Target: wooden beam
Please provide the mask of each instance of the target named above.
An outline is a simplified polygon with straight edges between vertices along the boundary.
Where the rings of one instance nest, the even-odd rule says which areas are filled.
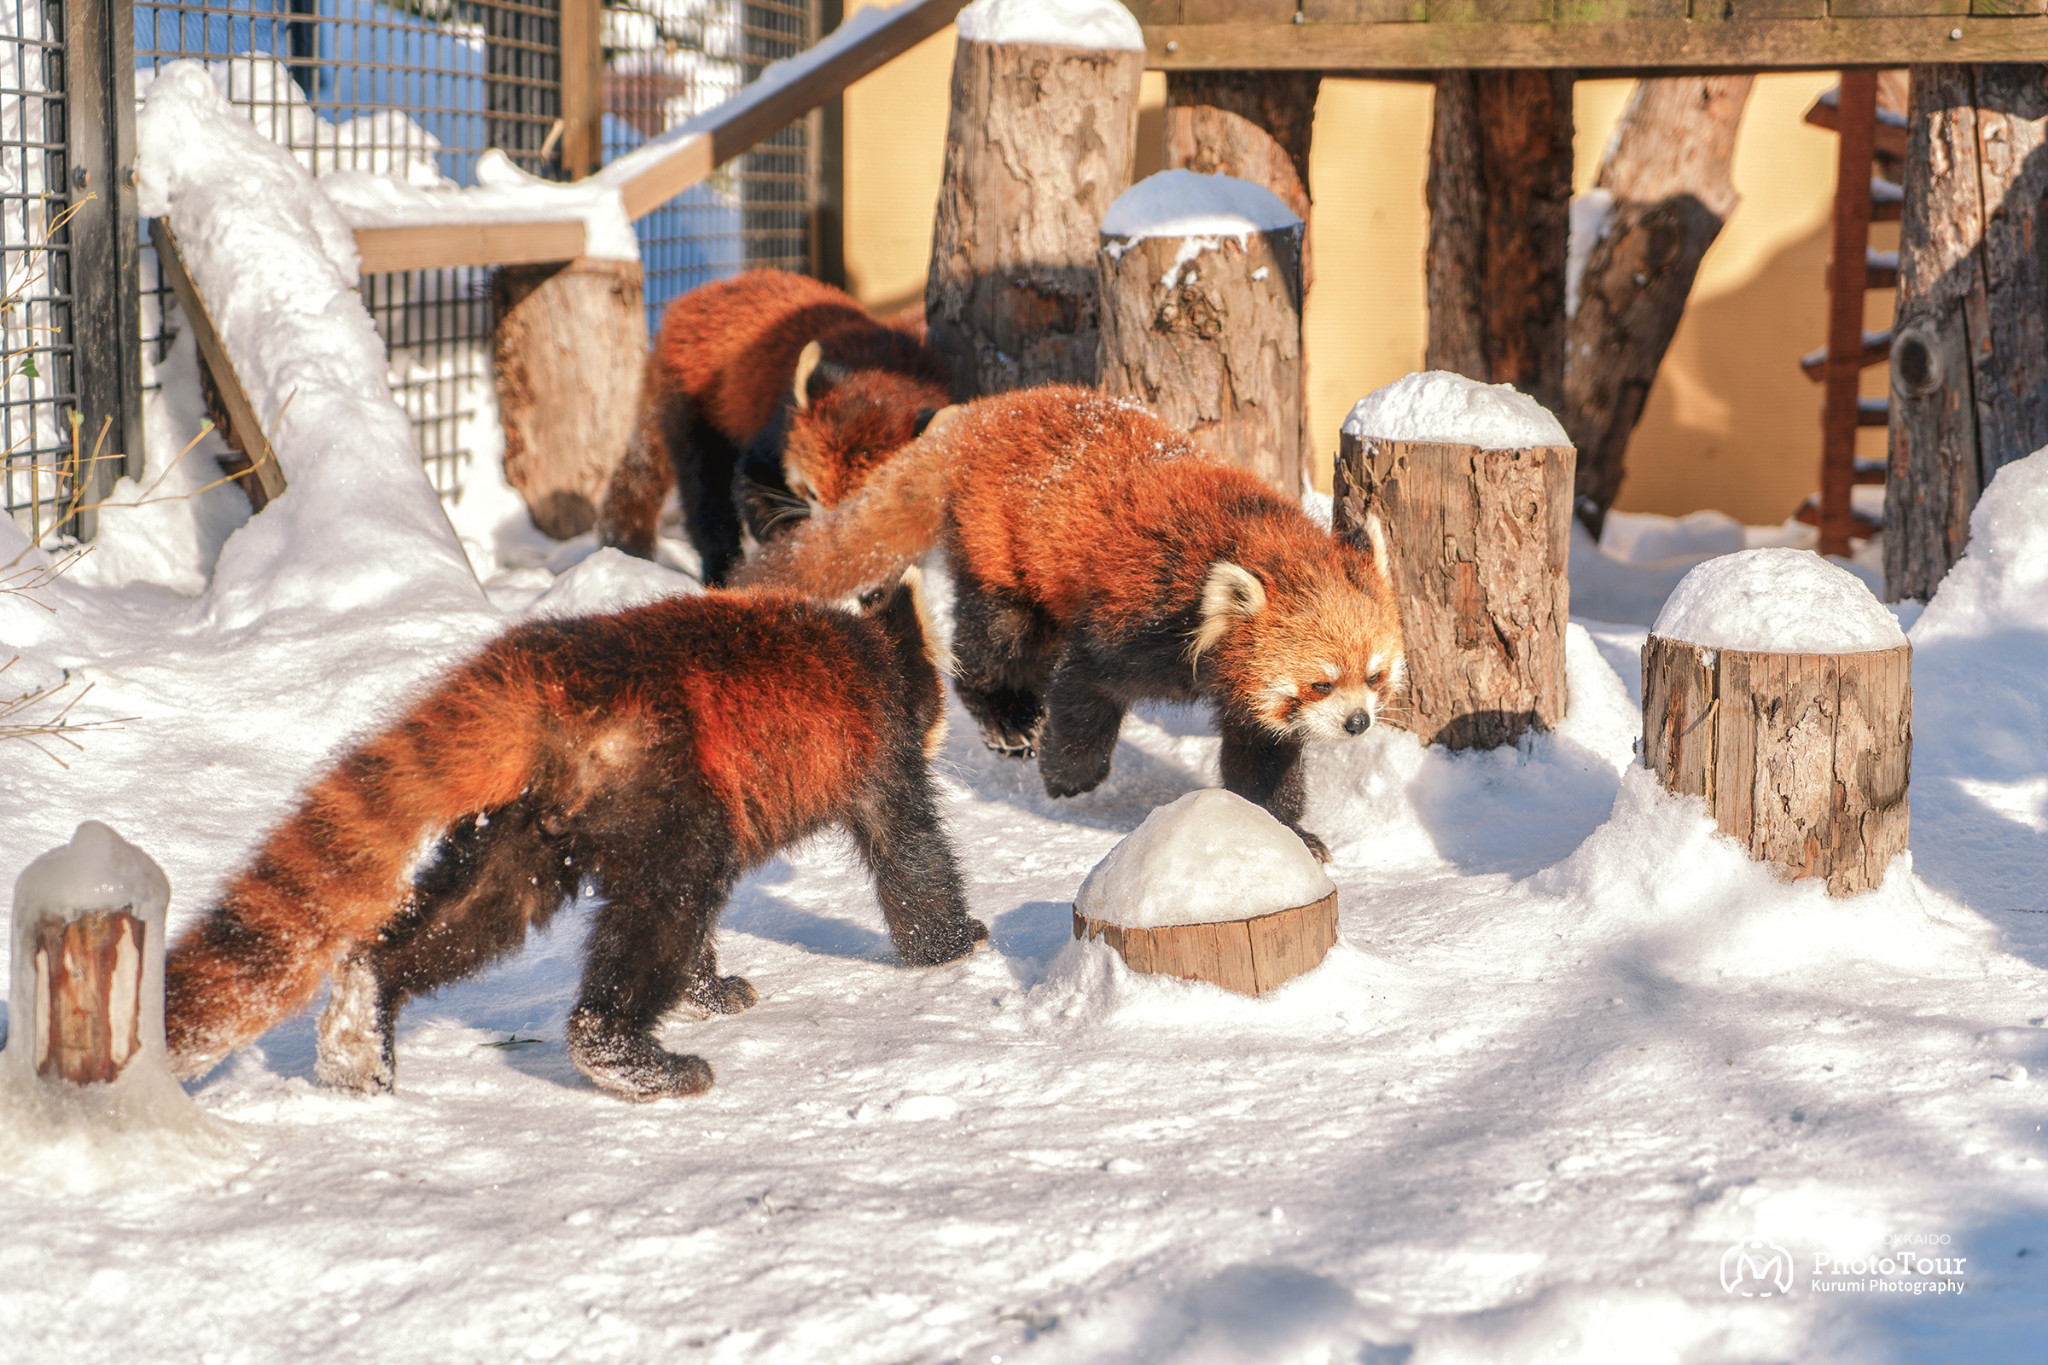
[[[1433,68],[1571,67],[1613,74],[1671,69],[1794,69],[1894,66],[1916,62],[2037,62],[2048,52],[2048,18],[1922,15],[1844,18],[1739,19],[1662,17],[1571,22],[1227,22],[1148,26],[1144,29],[1148,68],[1166,70],[1287,69],[1420,71]]]
[[[621,189],[629,217],[640,218],[707,176],[716,168],[837,95],[849,85],[949,25],[966,0],[907,0],[888,11],[861,11],[810,50],[779,64],[733,98],[613,162],[593,177]]]
[[[601,37],[600,0],[560,0],[560,58],[563,131],[559,151],[561,166],[570,179],[579,179],[592,173],[602,164],[603,60]]]
[[[581,220],[521,222],[490,220],[427,223],[397,227],[359,227],[354,233],[362,274],[478,266],[541,263],[573,259],[584,253],[585,229]]]
[[[232,429],[221,434],[240,449],[252,466],[238,478],[258,511],[285,491],[286,483],[267,436],[203,300],[182,259],[169,219],[159,217],[150,220],[150,238],[157,252],[160,272],[171,283],[186,322],[192,329],[201,359],[212,376]]]

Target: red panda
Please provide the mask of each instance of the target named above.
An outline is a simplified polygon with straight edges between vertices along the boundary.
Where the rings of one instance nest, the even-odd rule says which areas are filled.
[[[945,362],[924,343],[921,316],[877,323],[846,293],[813,278],[772,270],[755,270],[690,291],[670,304],[646,365],[640,421],[601,503],[598,528],[602,542],[643,558],[652,557],[661,504],[671,486],[678,490],[687,534],[700,555],[704,583],[721,584],[741,555],[746,536],[762,543],[813,507],[834,506],[949,401]]]
[[[1304,744],[1362,734],[1390,704],[1405,678],[1404,647],[1383,530],[1374,516],[1357,543],[1333,537],[1255,475],[1217,461],[1137,404],[1078,388],[1053,386],[987,398],[947,412],[839,508],[813,519],[746,568],[739,581],[832,597],[869,588],[943,540],[955,579],[955,688],[993,750],[1037,759],[1047,792],[1056,797],[1089,791],[1106,779],[1124,711],[1138,699],[1208,700],[1220,732],[1222,785],[1266,807],[1325,859],[1328,849],[1302,825]]]
[[[898,957],[913,965],[946,962],[971,950],[987,930],[969,915],[926,765],[943,734],[943,687],[916,577],[912,574],[867,616],[787,597],[717,594],[669,599],[613,614],[519,625],[450,673],[398,722],[355,749],[318,783],[168,956],[166,1025],[173,1068],[195,1077],[305,1003],[331,970],[335,988],[319,1026],[318,1074],[331,1084],[374,1090],[392,1087],[394,1026],[400,1005],[514,951],[587,881],[602,895],[586,944],[580,996],[566,1025],[571,1061],[600,1087],[637,1099],[699,1093],[713,1081],[705,1061],[663,1050],[654,1029],[678,1005],[735,1013],[758,999],[745,979],[720,975],[710,934],[738,878],[785,846],[835,822],[849,830],[869,866]]]

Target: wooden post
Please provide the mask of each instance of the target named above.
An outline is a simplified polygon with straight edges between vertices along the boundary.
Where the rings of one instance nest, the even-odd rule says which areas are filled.
[[[1127,242],[1104,235],[1097,257],[1101,290],[1100,385],[1105,393],[1139,397],[1160,417],[1227,461],[1256,472],[1288,496],[1299,496],[1304,466],[1302,381],[1301,264],[1302,227],[1298,225],[1227,238],[1184,259],[1190,238],[1150,237]]]
[[[1829,275],[1829,311],[1817,521],[1821,554],[1847,556],[1855,527],[1851,502],[1855,475],[1856,434],[1859,427],[1868,239],[1872,211],[1871,194],[1877,78],[1874,70],[1842,71],[1839,88],[1837,186],[1832,209]]]
[[[1484,381],[1511,383],[1553,412],[1564,411],[1565,295],[1572,160],[1572,76],[1568,71],[1534,70],[1467,71],[1444,71],[1437,76],[1427,195],[1430,229],[1427,264],[1429,324],[1425,369],[1449,371]]]
[[[1467,446],[1387,440],[1345,432],[1335,468],[1336,527],[1340,534],[1361,535],[1368,510],[1376,510],[1387,528],[1407,651],[1409,725],[1425,742],[1457,749],[1514,744],[1529,730],[1550,730],[1566,714],[1565,639],[1569,601],[1567,577],[1574,459],[1570,446],[1490,450]]]
[[[1910,646],[1850,654],[1794,654],[1706,648],[1651,635],[1643,648],[1643,758],[1666,789],[1704,798],[1720,829],[1747,846],[1755,858],[1780,864],[1792,878],[1823,877],[1835,896],[1877,887],[1893,857],[1907,847],[1911,734]]]
[[[1970,513],[1983,486],[1999,468],[2048,444],[2048,340],[2042,311],[2048,271],[2041,249],[2048,227],[2041,211],[2048,182],[2048,67],[2035,64],[1913,66],[1896,318],[1891,352],[1890,459],[1885,542],[1887,596],[1927,599],[1965,548]]]
[[[1144,52],[982,42],[962,38],[956,49],[942,185],[937,205],[925,306],[931,342],[947,358],[956,398],[963,399],[1051,382],[1095,383],[1098,363],[1098,280],[1094,258],[1101,218],[1130,181]]]
[[[522,494],[537,528],[560,540],[590,530],[613,469],[623,457],[636,420],[647,339],[641,270],[637,263],[583,258],[565,264],[501,268],[493,275],[495,380],[505,437],[506,479]]]
[[[1597,537],[1623,482],[1627,444],[1679,322],[1703,257],[1739,200],[1731,180],[1734,145],[1754,77],[1744,75],[1662,77],[1639,80],[1601,166],[1596,186],[1614,197],[1604,234],[1587,256],[1579,282],[1577,304],[1567,323],[1562,420],[1579,454],[1576,477],[1579,514]]]
[[[1133,971],[1206,981],[1243,995],[1262,995],[1320,964],[1337,938],[1337,896],[1335,892],[1312,904],[1247,919],[1149,928],[1126,927],[1073,912],[1073,930],[1075,939],[1100,938],[1119,954]]]

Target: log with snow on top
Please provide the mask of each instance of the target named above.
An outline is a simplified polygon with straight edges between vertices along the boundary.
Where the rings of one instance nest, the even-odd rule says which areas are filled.
[[[1911,647],[1896,620],[1858,578],[1809,551],[1768,547],[1709,560],[1688,573],[1666,604],[1643,648],[1643,762],[1669,791],[1703,797],[1721,830],[1746,845],[1754,858],[1780,865],[1790,878],[1821,877],[1835,896],[1874,889],[1907,842],[1911,735]]]
[[[1302,220],[1269,189],[1232,177],[1169,169],[1147,178],[1118,197],[1102,221],[1097,263],[1101,292],[1100,385],[1107,394],[1137,396],[1166,421],[1224,459],[1260,475],[1289,496],[1299,493],[1303,474]]]
[[[1053,382],[1093,385],[1097,380],[1099,284],[1094,260],[1101,220],[1130,182],[1145,54],[1142,31],[1130,12],[1114,0],[978,0],[960,13],[942,183],[936,209],[925,300],[930,342],[947,359],[956,398],[965,399]]]
[[[1106,941],[1134,971],[1207,981],[1241,994],[1262,995],[1318,965],[1336,940],[1336,888],[1297,834],[1261,807],[1228,791],[1204,788],[1156,809],[1089,873],[1074,901],[1074,937]]]
[[[1564,636],[1569,610],[1568,570],[1575,455],[1564,428],[1548,410],[1510,385],[1491,385],[1439,371],[1406,376],[1359,401],[1343,425],[1334,481],[1334,525],[1338,533],[1362,540],[1367,514],[1375,510],[1386,527],[1405,638],[1410,728],[1425,741],[1456,749],[1514,744],[1527,732],[1552,730],[1563,718],[1567,704]]]

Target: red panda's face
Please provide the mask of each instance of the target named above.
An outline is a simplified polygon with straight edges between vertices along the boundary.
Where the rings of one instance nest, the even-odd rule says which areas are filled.
[[[814,511],[835,506],[856,491],[874,469],[919,434],[935,407],[944,405],[945,395],[895,374],[859,371],[812,395],[792,413],[784,454],[784,475],[792,493],[810,503]]]
[[[1308,742],[1337,742],[1357,737],[1378,723],[1405,683],[1405,656],[1397,611],[1389,595],[1362,588],[1345,575],[1268,588],[1261,580],[1235,564],[1219,564],[1213,571],[1204,596],[1204,632],[1211,636],[1216,675],[1239,707],[1272,732]]]

